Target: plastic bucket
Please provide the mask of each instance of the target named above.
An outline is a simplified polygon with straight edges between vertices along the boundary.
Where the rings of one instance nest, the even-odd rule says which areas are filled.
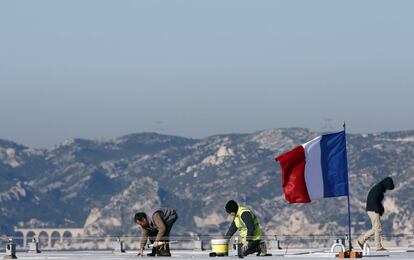
[[[218,255],[223,255],[227,256],[228,254],[228,241],[225,239],[212,239],[211,242],[212,252],[216,253]]]

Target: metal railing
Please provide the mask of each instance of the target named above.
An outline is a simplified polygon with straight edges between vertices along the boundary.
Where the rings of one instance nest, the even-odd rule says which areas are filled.
[[[36,239],[39,243],[41,250],[114,250],[114,244],[121,240],[126,250],[139,250],[140,236],[128,236],[90,236],[66,237],[62,240],[59,238],[52,238],[52,246],[48,247],[48,238],[41,237]],[[267,243],[269,249],[274,250],[290,248],[322,248],[329,249],[335,239],[340,239],[347,240],[347,234],[341,234],[337,235],[268,235],[262,236],[263,240]],[[210,243],[211,239],[224,238],[220,235],[188,235],[186,236],[170,236],[171,245],[172,249],[198,250],[205,249],[210,249]],[[414,247],[414,234],[383,234],[382,239],[384,246],[393,247]],[[0,251],[4,249],[9,239],[12,238],[16,244],[17,251],[28,250],[28,247],[23,247],[23,237],[0,236]],[[355,241],[360,234],[354,234],[352,241],[355,247]],[[229,241],[232,243],[235,237]]]

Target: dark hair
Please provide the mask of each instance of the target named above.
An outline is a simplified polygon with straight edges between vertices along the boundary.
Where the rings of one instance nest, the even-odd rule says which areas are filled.
[[[225,209],[228,214],[233,213],[237,213],[238,209],[238,205],[236,201],[232,200],[231,200],[229,201],[228,201],[225,207]]]
[[[142,212],[139,212],[135,214],[134,219],[135,224],[138,220],[141,221],[145,218],[146,220],[147,216],[146,218],[146,213]]]

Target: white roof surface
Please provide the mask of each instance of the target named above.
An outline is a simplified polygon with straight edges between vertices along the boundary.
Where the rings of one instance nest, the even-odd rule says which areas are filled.
[[[46,259],[50,260],[54,259],[65,260],[73,260],[77,259],[90,260],[94,259],[115,260],[127,259],[148,258],[146,259],[160,258],[164,259],[167,257],[137,257],[137,251],[128,251],[125,253],[113,253],[110,251],[44,251],[43,253],[37,254],[25,252],[17,252],[16,255],[19,259]],[[248,259],[279,259],[283,258],[294,259],[307,259],[336,258],[335,253],[329,253],[328,249],[324,250],[310,249],[292,249],[288,250],[271,250],[272,256],[266,257],[258,257],[254,255],[244,257]],[[414,248],[391,248],[388,252],[382,253],[371,252],[369,259],[414,259]],[[189,259],[208,259],[213,260],[208,255],[210,251],[172,250],[172,258]],[[228,257],[217,257],[220,258],[227,258],[238,259],[238,257],[233,255]],[[5,254],[3,251],[0,255],[0,259],[4,258]]]

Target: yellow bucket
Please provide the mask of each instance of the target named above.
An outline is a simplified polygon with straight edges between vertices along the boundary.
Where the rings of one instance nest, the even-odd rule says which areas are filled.
[[[225,239],[212,239],[211,242],[212,252],[213,252],[219,255],[223,255],[227,256],[228,254],[228,241]]]

